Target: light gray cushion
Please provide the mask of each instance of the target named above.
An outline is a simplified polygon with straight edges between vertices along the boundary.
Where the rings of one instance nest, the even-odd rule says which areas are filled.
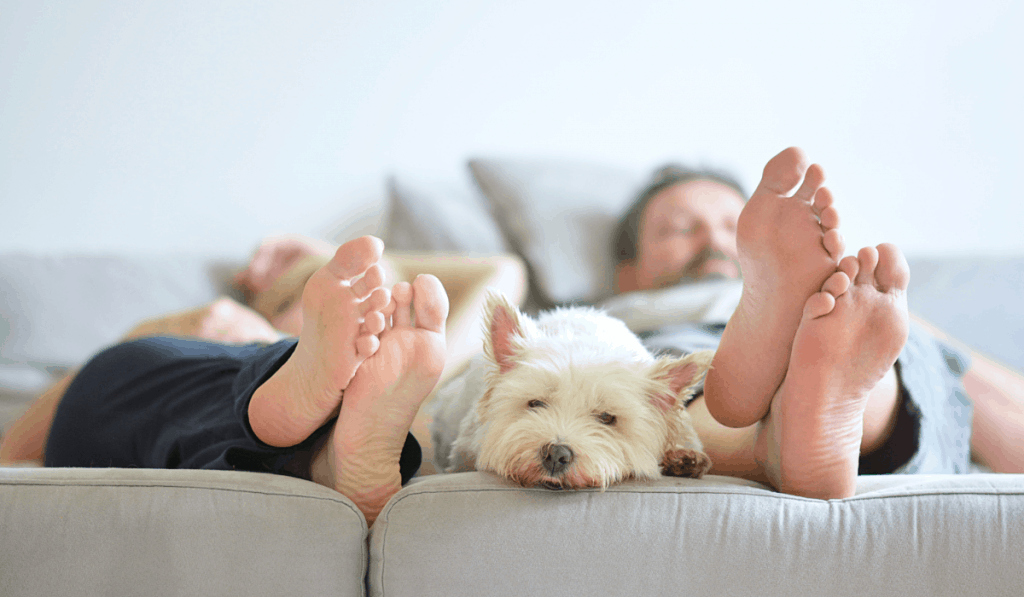
[[[492,204],[499,223],[513,247],[529,264],[532,284],[540,295],[540,303],[554,304],[581,301],[591,302],[609,295],[613,290],[612,234],[618,220],[632,202],[644,179],[640,174],[596,164],[556,161],[476,159],[470,161],[470,168],[480,188]]]
[[[488,596],[499,595],[591,596],[596,595],[748,595],[792,597],[806,595],[1015,595],[1024,584],[1024,475],[904,476],[860,477],[856,497],[824,502],[780,494],[754,483],[712,476],[699,480],[664,478],[652,484],[627,483],[601,491],[558,492],[515,487],[485,473],[462,473],[427,478],[403,489],[382,512],[371,532],[369,585],[371,596],[397,597],[404,595]]]
[[[467,253],[503,253],[509,251],[509,247],[490,210],[483,197],[468,181],[444,182],[403,174],[390,177],[388,187],[390,203],[385,242],[389,249],[407,251],[455,251]]]
[[[142,320],[197,306],[231,291],[228,283],[231,264],[214,262],[199,257],[179,256],[158,257],[1,254],[0,259],[0,355],[0,363],[29,365],[41,369],[65,368],[79,365],[100,348],[114,341]]]
[[[267,474],[214,471],[172,471],[108,469],[0,469],[0,593],[6,597],[49,595],[212,595],[225,596],[302,595],[363,596],[366,561],[366,523],[360,511],[342,495],[311,482]]]

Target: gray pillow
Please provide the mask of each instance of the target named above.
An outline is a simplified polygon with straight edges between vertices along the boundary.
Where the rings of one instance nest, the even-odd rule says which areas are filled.
[[[115,257],[109,256],[0,254],[0,364],[23,365],[48,371],[80,365],[96,351],[113,342],[142,320],[198,306],[228,292],[229,265],[212,263],[197,257]]]
[[[497,225],[485,200],[467,181],[461,184],[449,182],[445,183],[405,175],[389,177],[388,186],[390,210],[387,222],[385,243],[389,249],[411,251],[448,251],[468,253],[509,253],[509,246]]]
[[[628,208],[644,180],[643,175],[602,165],[561,161],[474,159],[470,161],[471,172],[493,209],[512,246],[530,265],[532,287],[539,295],[538,302],[553,304],[596,301],[613,293],[612,235],[618,219]]]

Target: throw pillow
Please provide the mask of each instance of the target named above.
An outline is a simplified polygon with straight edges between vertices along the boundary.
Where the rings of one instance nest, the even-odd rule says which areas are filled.
[[[439,183],[404,175],[390,177],[388,184],[390,209],[384,241],[389,249],[409,251],[448,251],[468,253],[509,253],[509,246],[494,219],[486,202],[470,184]]]
[[[559,161],[472,159],[470,163],[471,172],[483,193],[491,203],[498,221],[513,247],[529,264],[531,272],[531,290],[541,305],[595,301],[614,293],[612,235],[619,218],[628,208],[645,179],[641,174],[594,164]]]

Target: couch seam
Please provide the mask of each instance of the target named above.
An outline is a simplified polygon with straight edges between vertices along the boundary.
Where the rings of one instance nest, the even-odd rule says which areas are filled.
[[[351,504],[336,498],[323,496],[299,495],[276,491],[248,489],[225,487],[207,487],[183,485],[165,484],[123,483],[51,483],[26,481],[9,482],[0,480],[0,487],[7,486],[22,486],[68,488],[87,487],[114,488],[139,488],[196,490],[205,491],[223,491],[233,493],[244,493],[260,495],[306,499],[334,502],[345,506],[352,511],[357,511]]]
[[[790,501],[832,503],[850,503],[870,500],[945,495],[1024,495],[1024,490],[1014,489],[1008,491],[988,490],[974,488],[967,490],[952,490],[948,489],[934,490],[926,490],[914,493],[870,496],[855,496],[831,500],[820,500],[778,493],[760,494],[726,491],[678,491],[656,490],[631,492],[625,491],[606,492],[594,491],[584,491],[579,493],[601,494],[601,493],[625,495],[665,494],[688,495],[720,495],[741,496],[762,499],[784,499]],[[402,496],[391,505],[393,506],[406,499],[418,495],[452,493],[505,492],[515,493],[522,492],[522,489],[510,488],[449,488],[437,490],[424,490]],[[550,493],[549,490],[526,490],[527,493]]]

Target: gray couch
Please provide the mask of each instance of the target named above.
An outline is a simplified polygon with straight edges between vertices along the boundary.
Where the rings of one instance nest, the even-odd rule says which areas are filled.
[[[357,508],[342,495],[307,481],[255,473],[161,470],[0,468],[0,595],[436,595],[1021,595],[1024,577],[1024,475],[861,476],[855,497],[825,502],[783,495],[757,484],[714,475],[698,480],[665,478],[653,483],[628,483],[603,491],[557,492],[519,488],[485,473],[467,473],[418,477],[391,500],[370,532]],[[230,266],[197,256],[52,256],[5,254],[0,256],[0,424],[14,416],[49,379],[115,339],[138,320],[206,302],[226,292]],[[398,249],[516,250],[530,262],[534,306],[596,298],[606,282],[601,257],[567,241],[592,242],[580,229],[607,226],[608,214],[622,206],[580,190],[596,173],[559,164],[563,177],[552,176],[547,165],[477,161],[474,170],[487,201],[463,188],[438,190],[396,178],[391,185],[392,210],[386,237]],[[964,260],[913,260],[910,308],[970,344],[1024,370],[1022,321],[1002,305],[1019,302],[1024,260]],[[554,192],[599,207],[581,212],[561,206],[562,221],[524,210],[512,217],[507,210],[516,201],[541,201]],[[440,202],[468,202],[440,222],[424,225]],[[612,193],[624,193],[627,178],[604,173],[597,181]],[[585,265],[568,258],[567,250],[583,251]],[[576,232],[554,236],[548,225]],[[545,250],[560,257],[544,262]]]

